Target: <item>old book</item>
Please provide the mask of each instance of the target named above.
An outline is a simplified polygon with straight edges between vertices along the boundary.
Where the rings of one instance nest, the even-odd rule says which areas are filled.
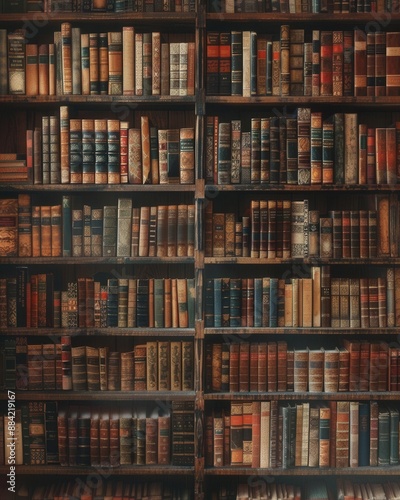
[[[399,74],[400,62],[399,54],[397,48],[399,45],[398,40],[398,33],[392,32],[387,32],[386,35],[386,95],[391,96],[399,95],[397,87],[395,83],[397,78]]]
[[[320,95],[327,95],[325,96],[333,95],[333,31],[321,31],[320,34]]]
[[[122,95],[123,91],[122,62],[122,32],[108,32],[108,66],[109,70],[108,87],[108,95]]]
[[[8,94],[25,94],[26,90],[25,58],[25,32],[22,28],[15,31],[7,33],[7,47],[8,53],[7,52],[8,75]]]
[[[344,179],[346,184],[358,184],[358,139],[357,141],[358,130],[357,115],[353,113],[345,113],[344,118],[344,135],[345,139],[344,146]]]
[[[132,224],[131,220],[132,212],[132,200],[125,198],[118,198],[117,227],[117,235],[116,256],[130,256],[131,244],[131,232]]]
[[[295,29],[291,28],[289,38],[290,38],[289,49],[289,58],[290,80],[290,95],[304,95],[304,29]]]
[[[357,28],[354,32],[354,94],[357,96],[367,96],[367,35]]]
[[[103,256],[111,257],[116,256],[117,236],[117,206],[109,206],[105,205],[103,209]]]

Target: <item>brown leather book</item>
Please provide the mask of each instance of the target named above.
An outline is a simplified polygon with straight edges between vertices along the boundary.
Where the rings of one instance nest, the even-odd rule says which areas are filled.
[[[51,236],[51,257],[60,257],[62,254],[62,232],[61,209],[61,205],[50,206],[50,214]],[[42,232],[42,239],[43,237],[43,230]]]
[[[329,96],[333,95],[333,31],[321,31],[320,34],[320,95],[325,96]]]
[[[39,57],[38,52],[38,44],[26,44],[25,50],[26,56],[26,95],[30,96],[34,96],[39,94],[39,66],[38,61]]]
[[[400,34],[397,32],[387,32],[386,35],[386,96],[396,96],[400,95],[400,92],[398,84],[398,80],[400,73]]]
[[[141,116],[141,134],[142,156],[142,183],[147,184],[152,182],[151,175],[151,169],[150,146],[150,135],[149,120],[148,116]]]
[[[180,184],[194,184],[194,167],[195,163],[194,158],[194,151],[195,145],[194,128],[181,128],[179,132],[180,136],[179,144],[180,146],[179,160],[180,162]]]
[[[72,30],[71,24],[69,22],[65,22],[61,24],[61,50],[62,72],[62,94],[67,95],[72,94]]]
[[[324,387],[324,349],[315,350],[310,348],[309,352],[308,367],[308,388],[309,392],[322,392]]]
[[[363,31],[359,29],[355,29],[354,32],[354,96],[367,96],[367,35]]]

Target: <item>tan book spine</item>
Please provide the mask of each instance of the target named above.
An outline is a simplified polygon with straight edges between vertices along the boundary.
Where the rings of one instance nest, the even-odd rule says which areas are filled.
[[[149,231],[150,211],[150,207],[140,207],[140,218],[139,241],[139,251],[138,256],[143,257],[148,256],[149,244]]]
[[[51,206],[50,210],[51,222],[51,257],[60,257],[62,254],[62,230],[61,209],[61,205],[54,205],[56,206]]]
[[[303,286],[303,299],[302,303],[303,315],[303,327],[313,327],[313,312],[312,308],[313,302],[313,283],[311,278],[305,278],[302,280]]]
[[[143,46],[143,33],[135,33],[135,60],[134,58],[135,66],[135,95],[143,95],[143,52],[142,54]]]
[[[177,279],[177,293],[179,321],[179,328],[188,328],[188,313],[187,290],[187,279]]]
[[[174,328],[178,328],[179,326],[179,316],[178,307],[177,286],[177,279],[173,278],[172,280],[171,278],[171,327]]]
[[[187,70],[187,95],[191,96],[195,96],[195,79],[196,59],[196,55],[195,42],[188,42]]]
[[[170,345],[170,369],[171,391],[178,391],[182,390],[182,343],[179,341],[172,341]]]
[[[82,95],[90,95],[90,64],[89,41],[89,34],[85,33],[86,34],[81,34],[81,79]]]
[[[288,25],[282,25],[280,29],[280,44],[281,66],[281,95],[286,96],[290,95],[290,29]]]
[[[89,68],[90,90],[90,94],[95,95],[99,94],[99,56],[98,37],[98,33],[89,33]]]
[[[26,96],[34,96],[39,94],[39,78],[38,55],[38,44],[27,44],[26,47]]]
[[[142,168],[142,158],[141,135],[141,130],[138,128],[130,128],[128,131],[128,182],[131,184],[142,184],[143,177]]]
[[[53,62],[53,75],[50,77],[50,48],[49,44],[40,44],[38,50],[38,91],[39,95],[54,95],[50,93],[50,82],[51,78],[54,79],[54,61]],[[52,83],[52,92],[54,92],[54,80]],[[52,55],[54,59],[54,44],[52,50]]]
[[[344,128],[345,146],[345,150],[344,154],[345,158],[345,184],[358,184],[358,124],[357,113],[345,113],[345,124]]]
[[[123,78],[122,85],[123,91],[123,95],[127,95],[131,96],[135,94],[135,86],[134,73],[135,65],[134,54],[135,56],[134,44],[135,36],[134,27],[130,26],[124,26],[122,29],[122,43],[123,49],[122,58]]]
[[[70,132],[69,117],[69,113],[68,106],[60,106],[60,154],[61,176],[61,184],[70,183]]]
[[[122,87],[123,83],[122,50],[122,32],[108,32],[108,56],[109,76],[108,95],[122,95],[123,91]]]
[[[180,137],[179,141],[180,147],[179,157],[180,163],[180,184],[194,184],[195,160],[195,137],[194,128],[181,128],[179,133]]]

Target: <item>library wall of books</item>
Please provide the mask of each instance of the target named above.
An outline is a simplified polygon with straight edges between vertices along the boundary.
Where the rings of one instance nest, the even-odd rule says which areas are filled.
[[[0,0],[0,499],[5,500],[400,500],[400,2],[396,0]]]

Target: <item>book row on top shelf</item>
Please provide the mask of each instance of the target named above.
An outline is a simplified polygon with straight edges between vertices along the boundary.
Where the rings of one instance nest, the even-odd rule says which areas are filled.
[[[0,94],[22,94],[27,96],[44,95],[120,95],[134,96],[159,95],[184,96],[194,95],[195,81],[195,46],[193,34],[168,33],[162,36],[160,32],[140,32],[133,26],[123,27],[121,31],[98,33],[81,33],[81,27],[72,27],[70,22],[61,23],[61,31],[54,32],[54,43],[26,43],[26,33],[22,28],[10,33],[5,29],[0,30],[1,77]]]
[[[293,28],[288,25],[281,25],[279,30],[271,26],[271,33],[238,30],[208,31],[206,45],[206,91],[208,95],[254,96],[259,95],[294,96],[399,96],[397,77],[399,73],[400,60],[398,55],[399,33],[391,31],[367,32],[358,28],[346,30],[329,30]]]

